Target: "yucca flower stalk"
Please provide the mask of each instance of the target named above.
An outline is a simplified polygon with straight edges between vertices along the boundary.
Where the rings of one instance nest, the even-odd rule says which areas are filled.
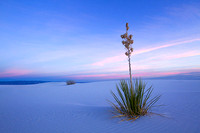
[[[122,35],[121,36],[122,39],[124,39],[122,42],[122,43],[125,47],[127,51],[125,53],[126,56],[128,56],[129,68],[129,72],[130,78],[131,88],[132,86],[132,79],[131,64],[131,57],[130,59],[131,54],[133,51],[132,45],[134,42],[132,39],[133,35],[130,34],[129,36],[128,33],[129,27],[127,22],[126,24],[126,33]]]

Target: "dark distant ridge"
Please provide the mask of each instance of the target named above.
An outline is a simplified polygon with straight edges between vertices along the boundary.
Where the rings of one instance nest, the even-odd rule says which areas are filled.
[[[25,85],[36,84],[49,82],[51,81],[0,81],[0,85]]]

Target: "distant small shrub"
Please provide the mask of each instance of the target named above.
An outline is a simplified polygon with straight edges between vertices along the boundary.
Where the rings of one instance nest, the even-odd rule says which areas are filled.
[[[130,82],[124,81],[126,80],[121,80],[119,85],[117,85],[117,90],[118,96],[112,92],[111,92],[117,104],[111,103],[112,104],[114,109],[115,109],[115,112],[112,112],[116,115],[113,117],[125,117],[124,121],[125,120],[135,120],[139,118],[141,116],[147,115],[150,111],[153,106],[154,108],[154,104],[160,99],[160,95],[158,95],[154,97],[151,96],[153,90],[152,86],[148,88],[146,88],[146,83],[145,83],[140,79],[136,79],[132,87],[131,86]]]
[[[71,85],[75,84],[75,81],[71,80],[67,81],[66,82],[67,85]]]

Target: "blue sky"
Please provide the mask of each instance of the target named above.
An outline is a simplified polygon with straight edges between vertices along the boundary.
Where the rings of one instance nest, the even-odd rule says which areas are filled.
[[[48,77],[55,79],[75,78],[76,79],[98,78],[107,79],[128,77],[128,64],[126,56],[124,54],[125,50],[121,42],[120,35],[125,32],[125,23],[128,22],[130,27],[129,31],[133,36],[134,42],[133,46],[134,50],[131,61],[132,61],[133,76],[151,77],[171,75],[185,73],[196,72],[200,72],[200,2],[193,0],[173,0],[151,1],[147,0],[129,1],[94,0],[92,1],[44,0],[26,1],[28,0],[0,1],[0,80],[11,79],[48,79]]]

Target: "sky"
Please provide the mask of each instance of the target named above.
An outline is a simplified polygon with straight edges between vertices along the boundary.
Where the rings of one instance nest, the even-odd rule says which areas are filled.
[[[132,71],[134,77],[151,77],[168,76],[182,74],[196,73],[200,72],[200,1],[198,0],[141,0],[83,0],[36,0],[32,1],[22,0],[8,0],[4,1],[0,1],[0,80],[57,80],[74,79],[78,80],[91,79],[103,79],[128,78],[128,62],[125,54],[126,50],[122,44],[120,35],[125,33],[125,23],[129,22],[129,33],[133,35],[134,44],[133,45],[134,50],[131,57]]]

